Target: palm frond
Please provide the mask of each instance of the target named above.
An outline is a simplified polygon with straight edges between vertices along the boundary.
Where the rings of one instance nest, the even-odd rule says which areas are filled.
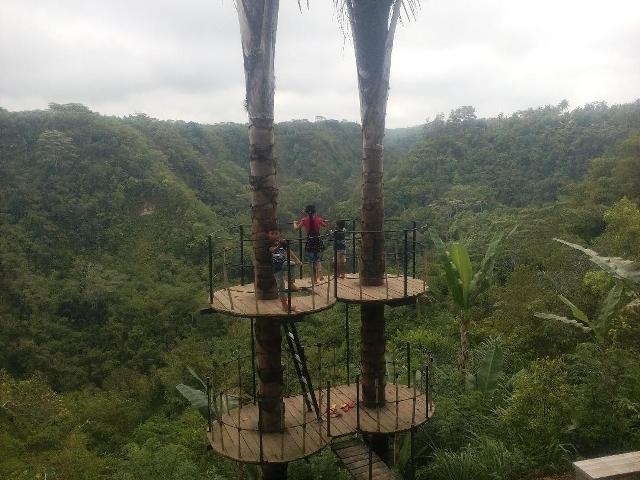
[[[574,319],[570,319],[566,317],[548,313],[543,313],[537,312],[533,315],[538,318],[556,320],[580,329],[585,332],[590,332],[593,330],[589,327],[588,327]]]

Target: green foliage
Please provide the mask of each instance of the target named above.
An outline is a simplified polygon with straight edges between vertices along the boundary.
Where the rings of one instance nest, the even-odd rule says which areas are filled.
[[[467,388],[472,389],[476,389],[484,394],[488,394],[494,391],[498,386],[498,382],[503,372],[504,362],[504,355],[502,349],[499,344],[495,339],[489,339],[484,345],[480,346],[480,353],[475,373],[467,375]]]

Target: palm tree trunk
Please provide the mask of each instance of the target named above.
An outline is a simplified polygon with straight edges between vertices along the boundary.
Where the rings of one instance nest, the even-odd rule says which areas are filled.
[[[384,248],[383,143],[393,40],[400,9],[400,1],[386,0],[348,0],[346,4],[352,31],[357,66],[361,113],[363,154],[362,159],[363,182],[362,191],[362,242],[360,268],[360,280],[363,285],[382,285],[384,281],[385,262]],[[385,366],[384,305],[363,305],[361,311],[362,349],[361,353],[363,397],[365,405],[385,404]],[[376,378],[379,385],[377,393],[375,386]]]
[[[251,211],[253,246],[255,261],[255,294],[258,299],[276,299],[278,294],[272,270],[269,250],[268,232],[277,228],[277,199],[278,193],[274,152],[274,93],[275,87],[274,62],[279,0],[237,0],[236,4],[240,25],[246,86],[246,105],[249,116]],[[258,392],[264,432],[280,431],[284,412],[283,397],[283,377],[281,363],[281,344],[280,325],[282,318],[272,318],[256,320],[256,364],[258,375]],[[263,465],[263,479],[286,479],[286,465]]]

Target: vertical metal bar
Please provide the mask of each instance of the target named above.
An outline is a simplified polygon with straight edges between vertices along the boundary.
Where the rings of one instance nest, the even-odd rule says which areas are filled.
[[[302,234],[302,229],[298,229],[298,235],[299,257],[300,262],[299,271],[299,278],[302,279],[303,275],[303,264],[304,266],[303,257],[303,248],[302,243],[303,239]]]
[[[331,427],[330,429],[331,423],[331,384],[329,380],[327,383],[327,436],[331,438]]]
[[[208,262],[209,284],[209,303],[212,304],[213,302],[213,250],[212,237],[210,234],[208,237]]]
[[[213,437],[212,424],[211,401],[211,382],[209,377],[208,376],[206,380],[207,400],[207,412],[208,426],[208,430],[212,435]]]
[[[288,314],[291,314],[291,274],[290,249],[290,245],[288,241],[287,242],[287,294],[288,310]]]
[[[240,224],[239,228],[240,238],[240,275],[241,285],[245,285],[244,268],[244,226]]]
[[[417,223],[418,222],[414,221],[412,223],[413,227],[412,232],[412,276],[415,280],[416,276],[416,255],[417,233]]]
[[[251,317],[250,321],[251,329],[251,359],[252,381],[252,393],[253,403],[255,406],[256,400],[256,379],[255,356],[255,340],[254,323],[255,319]]]
[[[368,480],[372,480],[372,445],[371,447],[372,440],[372,436],[370,433],[368,440]]]
[[[404,229],[404,244],[403,265],[404,287],[404,297],[408,296],[407,295],[408,287],[408,248],[408,230]]]
[[[318,405],[321,406],[322,404],[322,388],[321,390],[322,382],[322,375],[321,377],[322,367],[321,357],[322,351],[322,345],[323,344],[319,343],[317,344],[318,362],[317,366],[318,370],[318,396],[319,394],[318,401]]]
[[[415,426],[412,426],[410,430],[410,448],[411,470],[411,480],[415,480],[416,467],[415,464]]]
[[[379,389],[380,383],[378,377],[376,377],[375,380],[374,384],[375,392],[376,414],[376,424],[377,430],[379,433],[380,429],[380,415],[379,394]]]
[[[284,459],[284,448],[285,426],[285,409],[284,402],[282,402],[281,405],[281,425],[280,446],[280,456],[283,461]]]
[[[397,371],[394,375],[395,379],[395,429],[398,430],[399,416],[399,391],[398,378],[398,374]]]
[[[356,219],[352,220],[352,273],[356,273]]]
[[[345,327],[346,349],[346,375],[347,385],[350,385],[350,336],[349,313],[349,305],[345,302]]]
[[[334,296],[337,300],[338,288],[338,269],[337,248],[337,244],[335,238],[335,232],[334,234],[333,247],[334,253]]]
[[[222,415],[223,397],[223,393],[221,390],[220,395],[220,405],[218,409],[218,420],[220,432],[220,440],[221,448],[224,452],[225,449],[224,444],[224,435],[223,428]]]
[[[356,375],[356,413],[357,417],[356,432],[359,433],[360,431],[360,375]]]
[[[416,400],[417,390],[416,386],[417,382],[416,375],[417,377],[417,370],[414,374],[413,394],[412,403],[412,414],[411,425],[414,426],[415,424],[416,404]]]
[[[411,349],[410,344],[408,341],[406,344],[406,349],[407,369],[407,386],[410,387],[411,385]]]
[[[303,423],[302,427],[303,431],[302,440],[302,453],[303,457],[305,455],[306,447],[306,435],[307,413],[307,407],[306,409],[304,398],[302,403],[303,417]]]
[[[262,403],[262,399],[259,399],[258,404],[258,416],[259,444],[259,460],[262,465],[264,459],[263,444],[263,426]]]

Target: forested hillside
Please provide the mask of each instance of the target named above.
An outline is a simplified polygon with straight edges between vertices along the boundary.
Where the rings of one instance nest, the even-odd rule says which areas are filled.
[[[189,379],[189,366],[204,375],[235,352],[246,348],[248,326],[240,321],[197,313],[206,302],[205,235],[248,221],[249,206],[246,126],[235,124],[204,125],[156,120],[142,115],[120,118],[101,116],[78,104],[52,105],[45,111],[0,113],[0,479],[162,479],[235,478],[236,466],[207,452],[203,420],[180,397],[174,386]],[[459,241],[467,248],[476,269],[495,233],[518,228],[501,246],[491,283],[465,311],[454,304],[440,257],[425,230],[422,239],[430,248],[428,274],[431,292],[417,307],[387,309],[389,347],[410,342],[415,352],[432,353],[436,367],[434,386],[437,415],[419,434],[420,479],[517,479],[566,470],[570,461],[581,456],[640,449],[640,321],[637,305],[638,284],[606,274],[573,249],[552,240],[555,236],[594,249],[600,254],[640,261],[640,100],[632,104],[611,106],[596,102],[570,111],[564,103],[488,119],[476,118],[472,107],[463,107],[418,127],[387,132],[385,185],[387,216],[415,220],[448,242]],[[358,213],[361,147],[357,123],[289,121],[276,126],[280,191],[279,212],[282,222],[291,221],[307,203],[315,203],[332,218],[354,216]],[[304,323],[300,329],[309,342],[322,338],[344,348],[339,306]],[[291,478],[345,478],[326,451],[308,463],[290,465]],[[459,319],[470,322],[471,357],[467,372],[457,369]],[[535,313],[572,317],[560,293],[598,326],[588,329]],[[473,381],[490,354],[500,356],[491,384],[481,390]],[[406,455],[397,462],[398,470],[406,469]]]

